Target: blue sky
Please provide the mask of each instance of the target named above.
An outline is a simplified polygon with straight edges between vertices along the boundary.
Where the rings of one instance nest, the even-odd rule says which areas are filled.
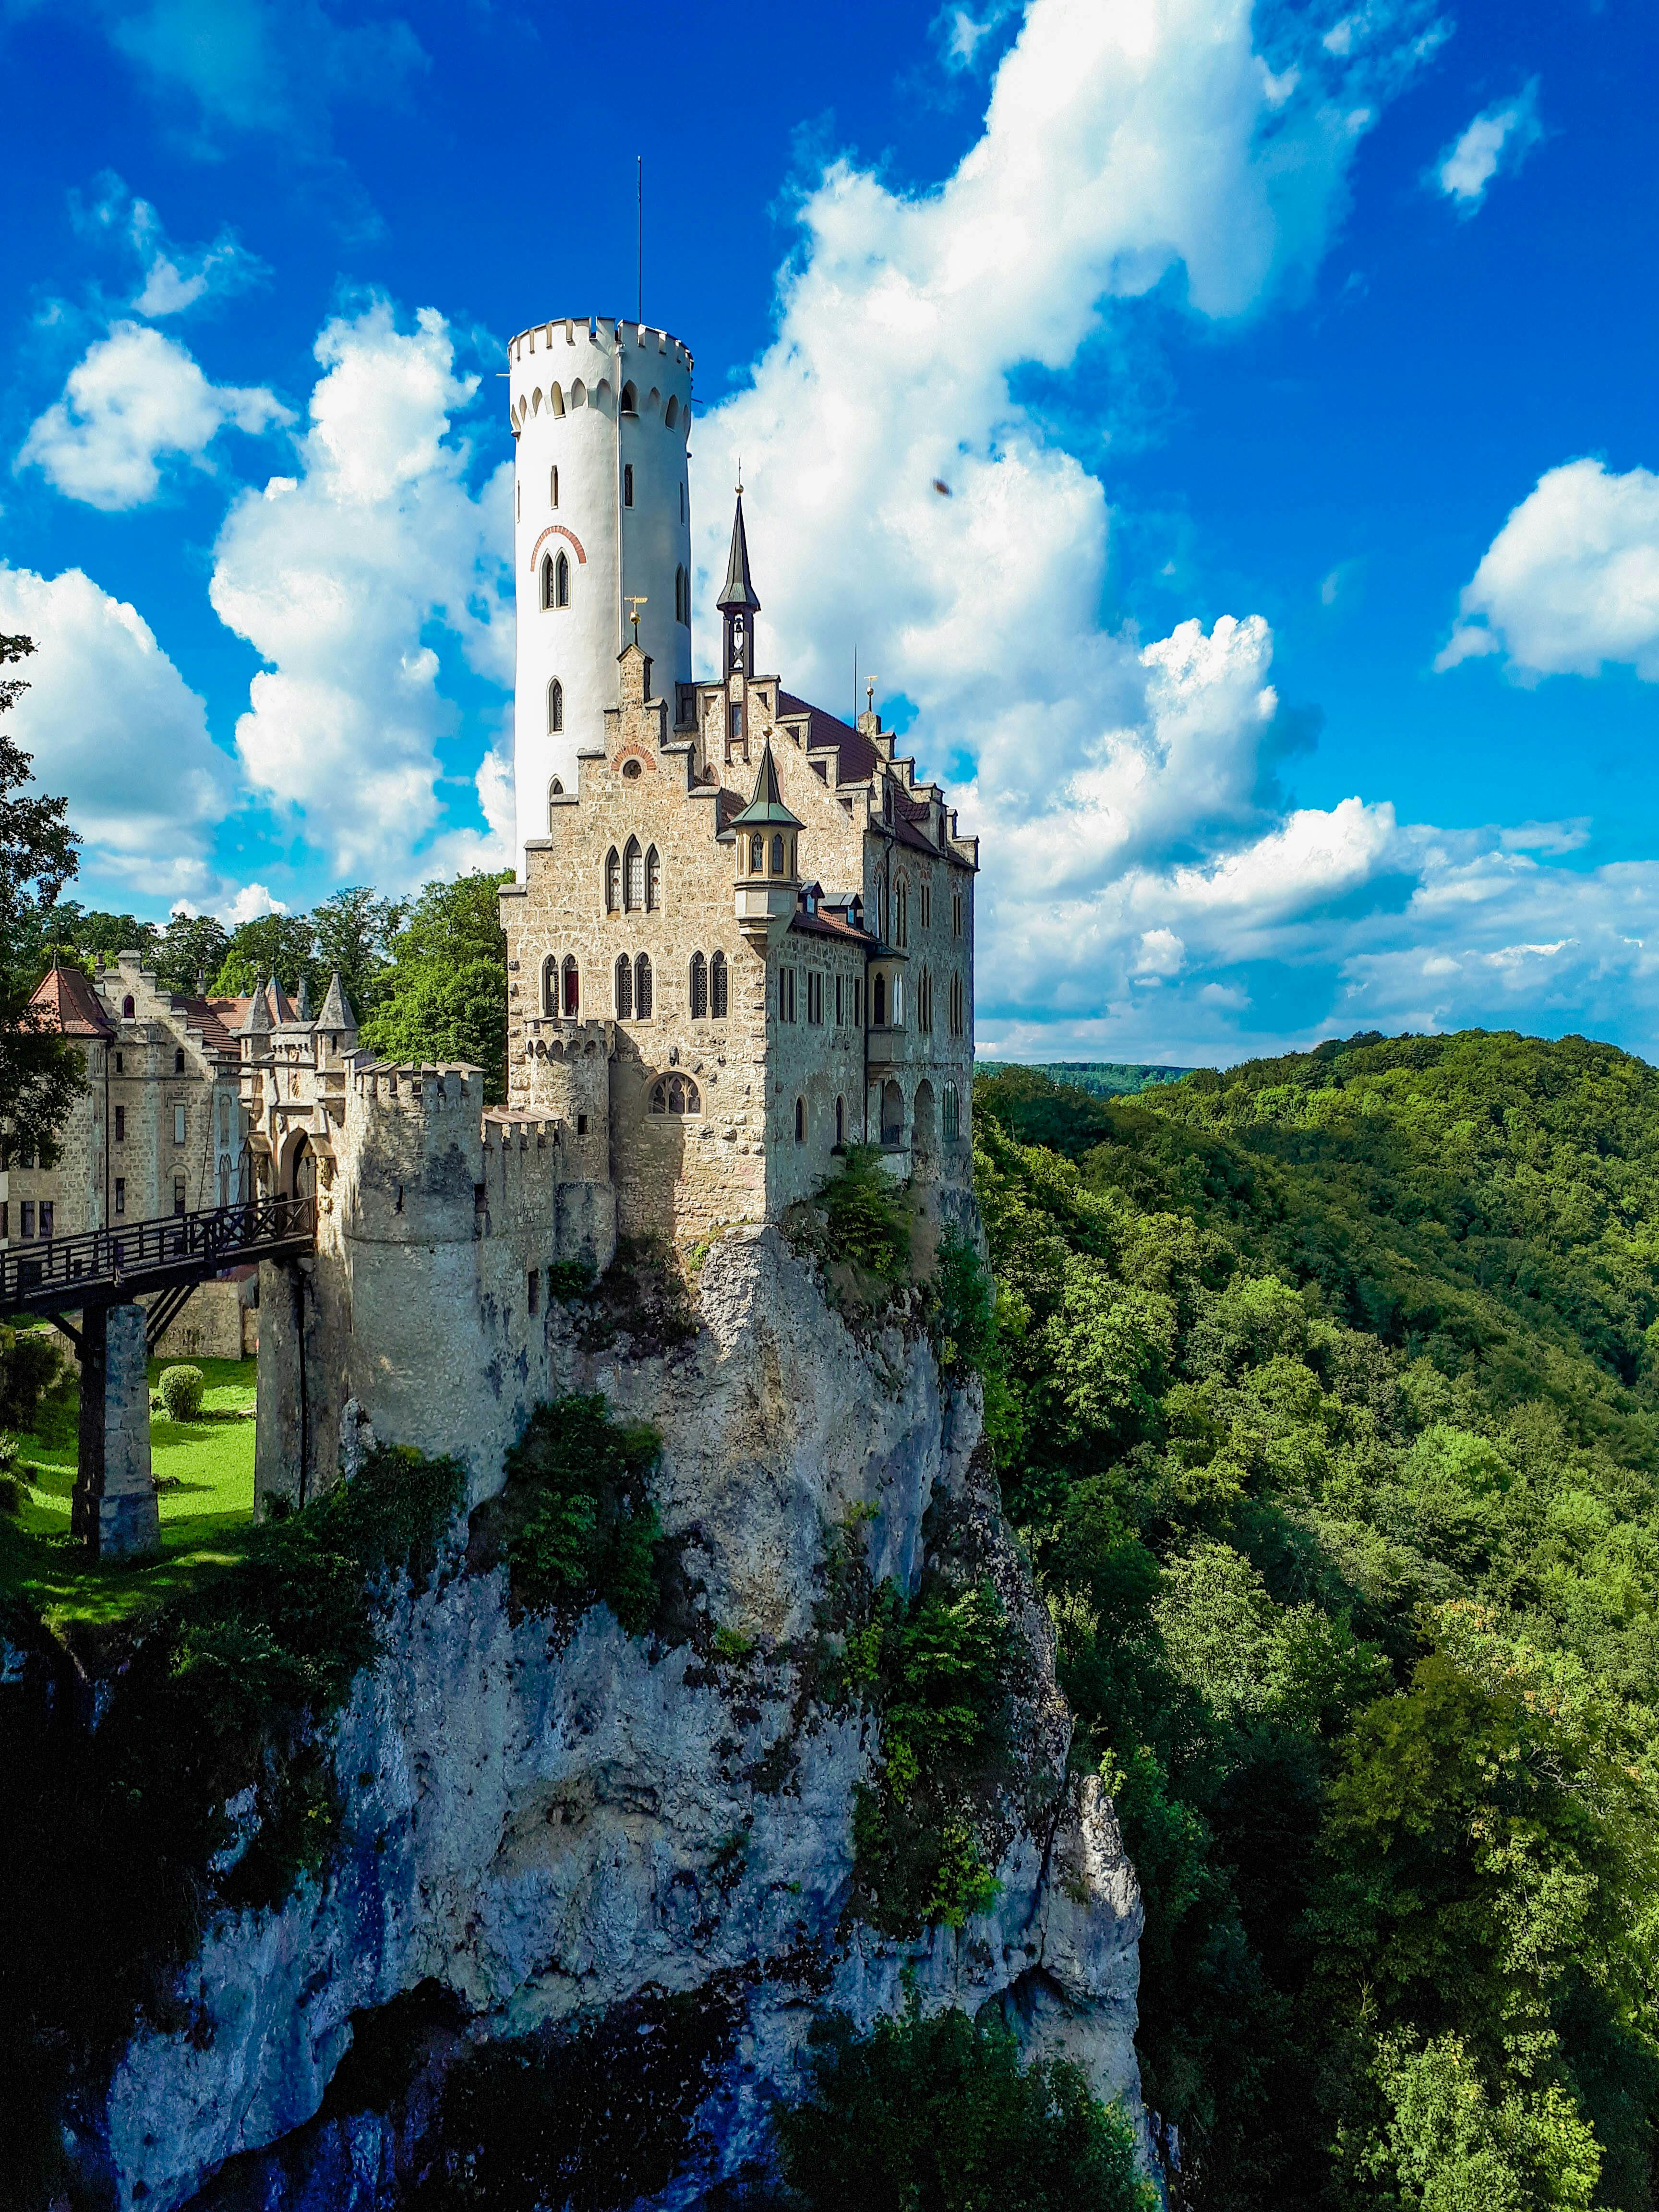
[[[854,644],[924,769],[948,775],[983,844],[979,1041],[988,1053],[1218,1060],[1360,1027],[1583,1029],[1646,1052],[1659,994],[1659,788],[1651,763],[1659,647],[1653,12],[1637,4],[1248,6],[1240,0],[1030,0],[1030,5],[560,11],[193,0],[0,4],[8,106],[0,623],[40,637],[19,731],[87,838],[81,896],[145,911],[300,908],[343,880],[395,886],[499,857],[510,761],[509,435],[495,374],[505,336],[539,316],[633,307],[635,155],[647,160],[646,312],[696,351],[693,479],[704,606],[742,451],[769,652],[790,684],[843,708]]]

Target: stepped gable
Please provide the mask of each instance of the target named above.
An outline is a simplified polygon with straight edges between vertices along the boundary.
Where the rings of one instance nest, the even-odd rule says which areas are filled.
[[[64,1036],[106,1038],[113,1036],[115,1030],[91,983],[78,969],[64,966],[55,961],[29,1000],[29,1006],[47,1018],[43,1025]]]
[[[807,717],[809,723],[807,743],[809,750],[833,747],[839,750],[839,781],[843,783],[864,782],[875,776],[878,763],[876,749],[865,734],[811,703],[781,690],[778,694],[779,716]]]

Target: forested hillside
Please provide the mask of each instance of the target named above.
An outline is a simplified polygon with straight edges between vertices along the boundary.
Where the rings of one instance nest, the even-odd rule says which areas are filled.
[[[1609,1047],[1477,1033],[1446,1038],[1359,1039],[1108,1102],[1012,1069],[977,1085],[978,1182],[1000,1297],[987,1394],[1005,1495],[1047,1588],[1085,1758],[1110,1776],[1147,1903],[1139,2040],[1147,2102],[1179,2129],[1181,2202],[1202,2208],[1648,2206],[1659,2106],[1659,1796],[1653,1756],[1659,1653],[1659,1073]]]

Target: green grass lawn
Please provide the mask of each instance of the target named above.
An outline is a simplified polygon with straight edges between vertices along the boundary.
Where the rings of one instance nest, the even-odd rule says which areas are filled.
[[[18,1514],[0,1516],[0,1592],[15,1592],[55,1623],[74,1620],[114,1622],[160,1600],[234,1559],[252,1516],[257,1361],[199,1358],[191,1363],[202,1370],[206,1384],[201,1415],[190,1423],[173,1423],[157,1409],[151,1416],[153,1466],[159,1492],[161,1554],[140,1564],[90,1565],[69,1535],[70,1495],[76,1468],[78,1386],[73,1374],[43,1399],[33,1427],[20,1435],[15,1474],[24,1488]],[[154,1389],[161,1364],[150,1362],[149,1380]]]

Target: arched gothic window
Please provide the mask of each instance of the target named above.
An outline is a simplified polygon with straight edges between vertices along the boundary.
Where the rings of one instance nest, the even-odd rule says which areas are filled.
[[[677,1074],[660,1079],[653,1085],[650,1098],[650,1112],[654,1115],[696,1115],[701,1112],[700,1095],[696,1085],[690,1078]]]
[[[708,966],[703,954],[700,951],[694,952],[690,964],[689,994],[690,1016],[694,1020],[706,1018],[708,1013]]]
[[[960,1125],[958,1095],[955,1085],[946,1085],[943,1089],[941,1106],[942,1136],[946,1143],[954,1143],[959,1140]]]
[[[659,851],[653,843],[647,851],[645,865],[645,907],[647,911],[658,911],[661,905],[661,872]]]
[[[652,1013],[652,969],[649,956],[642,952],[637,956],[635,964],[635,997],[636,1018],[647,1019]]]
[[[902,876],[894,885],[895,922],[896,929],[895,943],[902,947],[908,943],[908,880]]]
[[[728,974],[726,960],[723,951],[717,950],[711,957],[709,970],[711,1010],[714,1018],[722,1019],[726,1017],[728,1009]]]
[[[633,1018],[633,968],[629,956],[623,954],[617,957],[615,973],[615,1009],[617,1018],[626,1020]]]
[[[550,553],[544,557],[541,568],[541,603],[544,610],[551,610],[556,605],[556,583],[553,556]]]
[[[962,977],[953,974],[949,986],[949,1018],[951,1034],[959,1036],[963,1034],[964,1024],[964,994]]]
[[[182,1048],[175,1048],[173,1066],[175,1074],[183,1074],[185,1071],[185,1055]]]
[[[931,1033],[933,1027],[933,981],[930,971],[924,969],[919,979],[917,993],[917,1020],[919,1029],[925,1033]]]
[[[836,1144],[838,1148],[845,1143],[844,1100],[838,1095],[835,1103],[835,1117]]]
[[[559,609],[568,608],[570,603],[570,568],[568,556],[561,551],[553,563],[552,573],[552,595],[550,604]]]
[[[644,858],[637,840],[629,836],[623,855],[624,910],[631,912],[641,910],[645,902],[645,874]]]
[[[574,956],[567,954],[562,963],[563,1012],[566,1018],[576,1018],[580,1009],[580,983],[578,963]]]
[[[630,380],[623,385],[620,403],[620,412],[623,416],[637,416],[638,410],[636,387]]]
[[[781,834],[775,834],[772,839],[771,854],[771,873],[781,877],[784,872],[784,842]]]
[[[888,894],[887,883],[884,874],[878,874],[875,886],[875,908],[876,933],[880,942],[888,943]]]
[[[750,872],[757,875],[763,872],[764,864],[764,839],[757,835],[750,837]]]
[[[804,1141],[805,1134],[805,1106],[804,1097],[797,1097],[794,1110],[794,1141],[799,1144]]]
[[[134,998],[129,994],[124,998],[122,1005],[122,1014],[124,1018],[131,1019],[135,1018],[136,1010]]]
[[[555,1017],[559,1013],[559,981],[557,956],[550,954],[544,963],[542,999],[543,1011],[547,1016]]]
[[[562,732],[564,726],[564,701],[562,683],[555,678],[550,684],[548,692],[548,729],[550,733]]]
[[[550,471],[550,503],[551,507],[556,509],[559,505],[559,470],[555,465]]]
[[[605,901],[607,911],[615,913],[620,909],[622,892],[621,863],[617,849],[612,846],[607,854],[605,866]]]

